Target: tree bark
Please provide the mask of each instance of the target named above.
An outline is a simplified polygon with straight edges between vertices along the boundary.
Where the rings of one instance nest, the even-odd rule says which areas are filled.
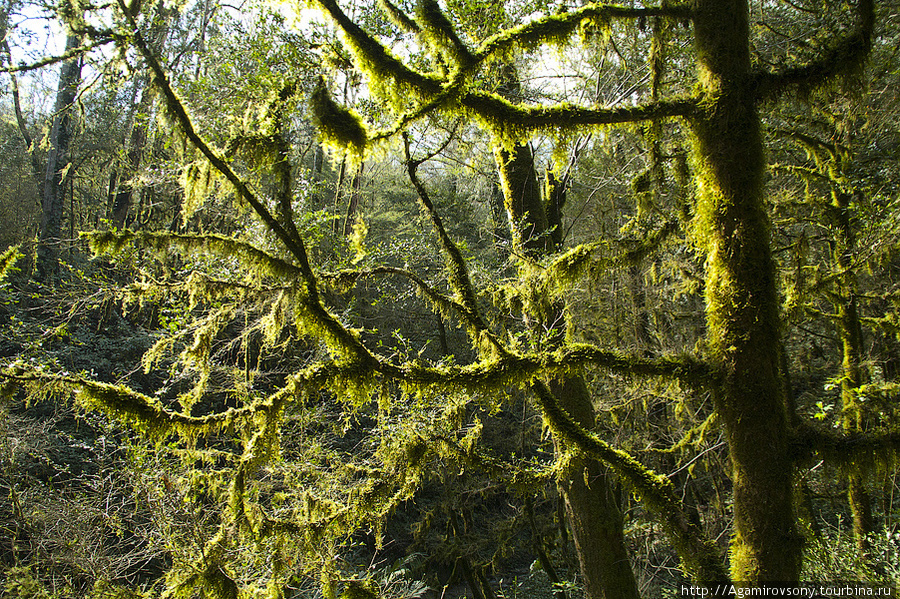
[[[617,500],[616,483],[603,464],[582,455],[571,459],[569,470],[559,481],[582,575],[586,595],[591,599],[636,599],[640,597],[625,544],[623,517]],[[555,249],[535,172],[532,150],[526,145],[520,145],[511,150],[497,149],[496,154],[514,246],[531,258],[536,259],[549,254]],[[559,381],[550,381],[550,388],[562,408],[579,424],[587,430],[595,429],[595,414],[592,397],[584,380],[578,376],[569,376]],[[542,324],[534,323],[535,329],[544,329],[544,323],[553,331],[548,341],[551,345],[564,340],[566,324],[563,305],[553,305],[549,314],[528,314]]]
[[[65,194],[65,181],[70,163],[70,146],[74,125],[72,110],[81,77],[81,57],[77,56],[63,61],[60,71],[58,89],[49,141],[50,145],[43,188],[42,213],[36,263],[36,276],[41,282],[50,283],[59,276],[59,254],[61,239],[61,227]],[[81,45],[81,36],[71,33],[67,36],[66,51],[71,51]]]
[[[585,595],[591,599],[638,599],[640,596],[625,543],[623,514],[621,510],[618,485],[606,466],[597,460],[579,455],[571,459],[566,474],[558,483],[565,499],[566,516],[569,523],[584,584]],[[577,423],[587,430],[594,429],[595,414],[591,394],[582,377],[568,377],[562,381],[550,383],[550,389],[561,405]]]
[[[156,94],[150,85],[149,77],[145,77],[138,83],[142,96],[135,107],[131,131],[127,143],[125,166],[119,186],[110,205],[110,218],[116,228],[121,229],[125,227],[133,201],[134,191],[134,178],[137,176],[147,140],[147,132],[151,109]],[[160,54],[168,37],[169,25],[173,12],[165,7],[162,1],[155,7],[147,37],[154,52]]]
[[[843,429],[849,433],[860,433],[864,431],[864,417],[857,393],[864,381],[862,368],[863,342],[858,303],[858,286],[855,274],[851,268],[852,252],[855,242],[849,211],[851,198],[845,193],[834,192],[831,207],[835,215],[837,234],[833,250],[834,261],[842,273],[838,280],[839,300],[836,305],[842,342],[841,388],[842,418]],[[865,555],[869,548],[868,536],[874,529],[870,497],[863,475],[852,470],[848,475],[848,499],[852,514],[854,539],[859,552]]]
[[[774,263],[769,240],[770,223],[765,209],[763,185],[765,161],[751,73],[748,6],[746,0],[696,0],[695,23],[699,78],[702,98],[691,124],[695,139],[695,160],[699,185],[698,230],[707,251],[707,282],[706,289],[708,340],[711,357],[725,379],[716,393],[716,407],[725,428],[731,457],[734,500],[734,534],[731,551],[732,578],[738,582],[764,583],[798,581],[801,558],[801,542],[795,527],[792,486],[792,463],[788,443],[788,412],[780,364],[779,313]]]

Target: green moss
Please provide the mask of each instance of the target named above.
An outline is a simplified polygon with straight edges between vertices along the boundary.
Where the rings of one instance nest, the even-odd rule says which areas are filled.
[[[100,231],[84,232],[79,235],[87,240],[91,250],[98,255],[114,255],[119,253],[128,245],[152,250],[163,256],[169,249],[187,256],[205,255],[240,259],[249,273],[263,273],[281,280],[294,281],[302,277],[299,268],[256,247],[239,239],[215,234],[202,234],[198,235],[126,230],[122,231]]]
[[[10,274],[17,272],[15,265],[18,260],[25,256],[19,252],[20,246],[16,245],[10,247],[0,255],[0,283],[4,282]]]
[[[331,97],[325,84],[324,79],[320,78],[316,88],[310,99],[310,107],[317,126],[325,142],[339,150],[360,157],[364,154],[367,146],[368,138],[367,130],[359,115],[353,111],[337,104]]]
[[[423,74],[408,67],[375,39],[350,19],[343,12],[334,0],[316,0],[321,7],[336,21],[344,35],[345,41],[349,46],[354,55],[356,64],[369,78],[372,91],[380,98],[399,110],[408,105],[410,97],[425,101],[442,91],[441,84],[438,78],[430,75]]]
[[[584,430],[562,409],[548,388],[541,382],[533,380],[531,386],[552,431],[572,447],[608,464],[664,525],[669,539],[683,563],[684,567],[696,584],[714,583],[728,580],[721,558],[713,542],[705,538],[699,526],[690,520],[675,493],[674,486],[668,477],[655,473],[624,451],[614,448],[594,434]]]
[[[379,596],[371,583],[367,581],[355,580],[351,580],[347,585],[339,597],[339,599],[378,599]]]
[[[419,25],[389,0],[379,0],[379,5],[383,11],[393,23],[403,30],[410,33],[419,33]]]
[[[416,18],[421,27],[421,32],[427,41],[442,52],[457,69],[466,69],[472,64],[473,60],[472,54],[458,36],[455,30],[440,8],[437,0],[418,0],[416,7]]]

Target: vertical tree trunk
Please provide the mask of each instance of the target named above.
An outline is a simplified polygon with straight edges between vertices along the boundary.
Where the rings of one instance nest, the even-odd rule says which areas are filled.
[[[857,394],[858,387],[863,384],[862,360],[863,350],[862,330],[858,310],[858,287],[855,275],[851,267],[854,236],[850,218],[850,198],[847,194],[835,192],[833,196],[832,208],[835,214],[837,235],[834,246],[834,261],[843,273],[839,279],[839,300],[836,305],[842,342],[841,389],[843,429],[852,434],[864,431],[864,418]],[[864,554],[869,550],[868,536],[874,529],[870,496],[863,477],[860,473],[851,471],[848,476],[848,499],[852,514],[854,539],[860,553]]]
[[[52,282],[59,275],[59,256],[61,228],[65,191],[64,175],[66,175],[70,164],[69,148],[74,123],[71,108],[74,103],[81,76],[81,57],[77,56],[64,61],[60,70],[58,90],[49,141],[50,145],[43,188],[42,213],[36,264],[38,279],[47,283]],[[67,36],[66,51],[70,51],[81,45],[81,36],[71,33]]]
[[[149,79],[145,77],[138,84],[141,97],[134,109],[134,114],[131,131],[128,139],[124,172],[121,178],[121,183],[117,190],[110,206],[110,217],[114,226],[119,229],[124,228],[133,202],[134,188],[134,179],[137,175],[147,140],[147,132],[155,93],[150,84]],[[161,0],[154,9],[151,23],[147,36],[153,51],[157,54],[161,53],[168,36],[170,18],[174,13],[171,9],[167,9]]]
[[[113,197],[110,214],[112,223],[116,228],[121,229],[125,227],[129,211],[133,202],[134,186],[133,178],[137,175],[147,138],[146,128],[148,119],[147,115],[152,101],[153,92],[145,85],[135,111],[134,120],[129,138],[125,159],[125,166],[122,181]]]
[[[324,177],[325,152],[323,147],[320,143],[316,143],[313,152],[313,161],[312,180],[314,184],[314,190],[310,197],[310,209],[314,211],[324,207],[324,200],[321,187]]]
[[[43,198],[44,173],[45,168],[38,155],[36,144],[29,132],[22,109],[17,77],[14,72],[9,72],[10,85],[17,125],[30,159],[32,174],[36,187],[38,197]],[[8,64],[13,67],[11,51],[6,38],[7,23],[8,15],[5,8],[0,12],[0,43]]]
[[[748,0],[696,0],[695,28],[701,91],[705,95],[691,124],[695,137],[695,159],[699,185],[698,234],[707,252],[707,324],[711,357],[725,378],[716,395],[716,407],[726,430],[732,465],[734,504],[734,534],[731,551],[732,577],[739,582],[797,581],[800,572],[801,544],[795,529],[792,487],[792,464],[789,453],[786,397],[779,362],[780,340],[775,271],[769,240],[770,225],[763,201],[764,154],[750,68]]]
[[[351,187],[344,221],[343,232],[344,236],[349,236],[353,231],[353,227],[356,221],[357,216],[364,163],[361,163],[356,172]]]
[[[625,545],[623,517],[617,500],[616,483],[601,462],[577,455],[571,461],[568,470],[559,482],[587,596],[591,599],[638,599],[640,595]],[[554,250],[554,245],[536,177],[531,148],[522,144],[511,151],[498,149],[496,153],[514,245],[530,257],[539,258]],[[551,391],[557,398],[561,407],[577,422],[587,430],[595,429],[595,415],[592,396],[583,379],[577,376],[569,376],[562,380],[549,382]],[[556,329],[551,344],[564,339],[566,323],[563,306],[553,306],[550,314],[529,314]]]
[[[585,594],[590,599],[638,599],[640,596],[625,543],[623,515],[621,509],[618,485],[606,466],[597,460],[578,455],[570,460],[567,470],[559,483],[564,499],[567,519],[569,523],[584,584]],[[590,392],[582,377],[573,376],[550,384],[551,392],[557,397],[560,404],[578,424],[587,430],[595,429],[595,413]]]

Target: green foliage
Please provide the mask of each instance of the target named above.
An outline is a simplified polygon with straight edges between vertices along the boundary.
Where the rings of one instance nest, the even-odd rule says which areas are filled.
[[[861,556],[852,536],[842,531],[839,523],[838,527],[812,542],[804,559],[803,574],[804,580],[819,581],[843,581],[894,587],[900,582],[900,571],[897,567],[899,554],[897,535],[888,528],[871,534],[869,552],[867,556]]]
[[[19,252],[19,246],[12,246],[0,255],[0,283],[5,282],[8,277],[19,270],[16,266],[16,262],[25,256]]]
[[[810,247],[790,242],[794,283],[785,301],[777,294],[758,110],[790,87],[816,87],[859,61],[868,49],[871,9],[863,1],[860,28],[841,43],[820,45],[837,63],[810,62],[794,69],[768,68],[773,57],[753,61],[744,5],[712,2],[639,8],[595,3],[557,12],[531,2],[499,9],[474,3],[420,1],[412,18],[387,0],[381,6],[400,34],[366,12],[351,18],[335,0],[318,0],[341,32],[347,51],[325,34],[288,33],[291,23],[276,14],[230,21],[221,8],[197,4],[200,36],[187,23],[167,57],[147,43],[138,5],[108,11],[118,44],[131,46],[152,72],[172,130],[160,134],[172,190],[180,172],[181,230],[128,229],[85,234],[94,253],[143,270],[124,291],[133,318],[147,311],[155,341],[142,357],[143,372],[88,373],[57,357],[39,366],[25,358],[3,366],[4,394],[22,390],[34,400],[74,393],[82,409],[103,412],[138,434],[147,447],[132,449],[133,466],[146,478],[134,495],[153,520],[170,564],[164,597],[282,595],[299,580],[314,580],[327,599],[414,596],[423,590],[368,571],[365,562],[413,529],[431,557],[482,571],[525,543],[521,498],[555,496],[554,481],[583,475],[572,465],[598,460],[614,471],[631,495],[624,500],[630,518],[659,522],[686,572],[701,582],[724,579],[721,521],[734,518],[733,574],[741,580],[794,574],[799,548],[793,527],[790,486],[794,467],[816,453],[836,459],[849,447],[856,463],[894,451],[896,437],[868,437],[851,447],[841,435],[793,434],[796,416],[829,417],[820,385],[793,410],[779,307],[786,304],[797,318],[824,314],[808,292],[830,286],[848,265],[809,277]],[[546,222],[540,201],[512,217],[513,246],[503,248],[485,235],[483,196],[458,173],[494,169],[471,157],[487,153],[485,133],[501,155],[532,139],[540,161],[564,140],[596,136],[594,149],[572,140],[570,221]],[[340,226],[346,172],[330,173],[306,123],[311,118],[337,155],[361,162],[376,141],[404,132],[404,157],[373,163],[377,183],[355,182],[350,237]],[[583,66],[575,76],[519,93],[548,101],[529,105],[498,92],[493,68],[521,57],[531,63],[548,47]],[[836,167],[846,154],[802,137],[804,200],[814,204],[817,184],[843,192],[860,190]],[[880,239],[864,262],[894,265],[896,225],[874,207],[859,212]],[[329,54],[346,82],[345,104],[360,90],[357,68],[371,93],[351,107],[333,100],[313,53]],[[549,383],[577,377],[591,386],[586,418],[575,421]],[[58,318],[28,344],[108,343]],[[890,403],[895,382],[852,388],[861,403]],[[603,92],[626,101],[605,107],[600,85],[649,60],[650,83],[633,74]],[[669,74],[689,70],[680,47],[699,49],[698,77],[665,86]],[[670,141],[685,124],[693,129],[693,190],[680,142]],[[17,593],[41,593],[41,581],[27,571],[14,571]],[[896,335],[896,313],[883,311],[871,324]],[[512,10],[543,13],[501,28]],[[597,165],[604,163],[615,183],[595,184]],[[505,175],[500,185],[509,209],[516,190]],[[720,470],[699,482],[699,465]],[[876,298],[885,305],[897,302],[893,290]],[[729,504],[725,477],[739,489]],[[640,140],[635,123],[653,122]],[[802,340],[830,333],[823,324]],[[376,35],[361,26],[368,18],[379,27]],[[694,21],[681,36],[675,20]],[[535,545],[552,536],[532,530]],[[701,522],[687,501],[705,510]],[[666,168],[664,154],[681,163]]]

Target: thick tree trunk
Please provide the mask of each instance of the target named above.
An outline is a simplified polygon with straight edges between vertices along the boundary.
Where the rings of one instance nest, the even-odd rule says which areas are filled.
[[[795,526],[792,487],[792,464],[788,444],[788,416],[780,360],[779,316],[775,272],[769,237],[770,225],[763,201],[764,154],[750,68],[748,10],[747,0],[697,0],[695,25],[702,100],[692,124],[695,140],[695,159],[700,190],[697,231],[708,253],[706,297],[709,344],[712,359],[725,378],[716,395],[716,406],[727,433],[732,466],[734,513],[734,533],[731,552],[732,577],[737,582],[786,582],[798,580],[802,547]]]
[[[70,164],[69,147],[72,135],[73,121],[71,110],[81,78],[81,56],[76,56],[63,62],[60,71],[58,90],[49,141],[50,146],[43,189],[42,214],[36,263],[38,279],[44,282],[51,282],[59,275],[59,256],[65,187],[64,177]],[[66,51],[72,50],[81,45],[81,36],[73,34],[67,36]]]

